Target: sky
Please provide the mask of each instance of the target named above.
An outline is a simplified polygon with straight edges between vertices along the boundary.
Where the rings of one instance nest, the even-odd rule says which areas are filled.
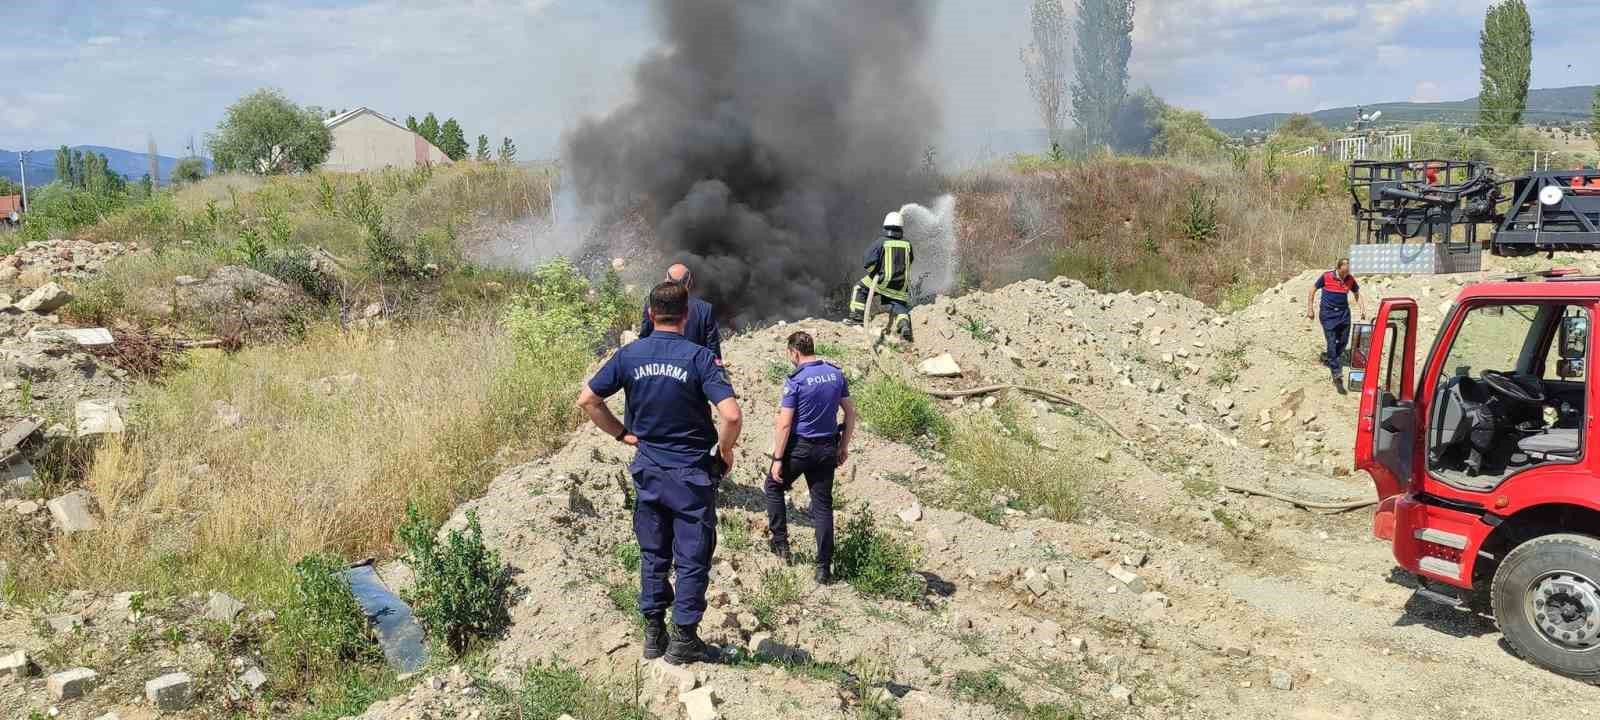
[[[655,43],[653,18],[642,0],[5,0],[11,80],[0,87],[0,149],[95,144],[141,150],[152,136],[164,155],[182,155],[191,136],[201,145],[229,102],[262,86],[276,87],[301,104],[341,110],[364,105],[396,118],[433,112],[457,118],[469,136],[514,137],[523,158],[555,157],[562,133],[585,115],[601,113],[628,99],[630,67]],[[1487,0],[1138,0],[1129,89],[1148,86],[1170,102],[1218,117],[1301,111],[1382,101],[1464,99],[1477,92],[1477,35]],[[1018,54],[1030,38],[1029,0],[933,0],[939,9],[926,49],[926,72],[942,101],[942,144],[969,149],[988,135],[1039,127]],[[1533,87],[1600,84],[1592,37],[1600,22],[1600,3],[1589,0],[1528,0],[1535,31]]]

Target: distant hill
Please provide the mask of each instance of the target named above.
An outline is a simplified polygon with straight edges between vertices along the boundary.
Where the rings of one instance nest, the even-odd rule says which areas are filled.
[[[105,155],[112,171],[130,180],[138,180],[148,172],[148,161],[146,153],[101,146],[81,145],[72,149]],[[55,179],[55,148],[28,151],[27,178],[30,187],[47,184]],[[0,176],[15,181],[20,181],[19,152],[0,149]],[[170,181],[171,173],[179,158],[158,155],[157,159],[163,185]],[[207,161],[208,173],[211,164]]]
[[[1530,90],[1523,119],[1525,123],[1554,124],[1590,120],[1596,85],[1566,87]],[[1423,103],[1401,102],[1379,103],[1361,106],[1365,112],[1382,111],[1379,127],[1394,123],[1406,124],[1420,122],[1473,123],[1477,118],[1478,98],[1449,102]],[[1223,133],[1236,137],[1254,133],[1270,133],[1289,117],[1289,113],[1272,113],[1245,117],[1212,119],[1211,124]],[[1311,116],[1329,128],[1342,129],[1354,121],[1358,107],[1348,106],[1312,112]]]

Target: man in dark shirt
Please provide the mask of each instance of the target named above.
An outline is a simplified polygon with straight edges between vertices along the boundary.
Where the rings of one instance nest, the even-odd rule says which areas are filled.
[[[1364,317],[1364,311],[1360,306],[1359,285],[1356,278],[1349,271],[1349,259],[1339,259],[1334,270],[1322,273],[1307,296],[1307,319],[1315,319],[1320,311],[1321,323],[1325,333],[1326,353],[1324,359],[1332,374],[1332,380],[1336,388],[1341,394],[1346,392],[1343,382],[1341,359],[1350,334],[1350,306],[1348,297],[1354,297],[1359,313]],[[1322,292],[1319,310],[1313,310],[1313,302],[1318,291]]]
[[[618,350],[583,388],[577,402],[596,426],[619,441],[638,449],[630,469],[636,489],[634,528],[641,555],[641,590],[638,603],[645,620],[644,658],[665,657],[670,664],[684,664],[711,657],[696,630],[705,608],[708,576],[717,537],[716,499],[718,482],[733,462],[733,453],[743,420],[731,386],[709,350],[685,339],[682,332],[689,305],[685,286],[666,281],[652,289],[648,310],[655,332]],[[625,423],[617,419],[603,399],[625,390]],[[709,406],[715,404],[723,425],[720,441]],[[668,606],[673,609],[673,629],[669,639],[664,617]],[[676,565],[676,589],[667,579]]]
[[[813,338],[806,332],[794,332],[787,338],[787,353],[796,370],[786,380],[775,425],[771,456],[772,463],[763,487],[771,537],[769,545],[772,551],[787,562],[790,556],[785,494],[800,475],[806,476],[810,497],[810,515],[816,535],[817,547],[815,578],[820,585],[831,582],[831,560],[834,548],[832,487],[836,468],[848,460],[848,449],[857,414],[844,375],[840,368],[816,358]],[[844,425],[838,423],[838,410],[844,410]]]
[[[689,340],[710,350],[719,366],[722,361],[720,330],[716,318],[714,308],[710,303],[692,295],[689,299],[688,313],[682,334]],[[686,265],[679,263],[669,266],[666,281],[680,284],[688,291],[692,293],[694,284],[692,273]],[[639,338],[649,337],[654,329],[647,305],[644,309],[639,332]]]

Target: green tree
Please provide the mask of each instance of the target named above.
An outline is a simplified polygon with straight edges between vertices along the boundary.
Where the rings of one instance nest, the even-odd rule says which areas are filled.
[[[430,143],[437,147],[440,145],[440,125],[433,113],[429,112],[418,126],[417,133]]]
[[[1067,75],[1069,60],[1068,20],[1061,0],[1034,0],[1031,15],[1033,41],[1021,51],[1021,58],[1029,87],[1034,98],[1050,142],[1054,144],[1062,141],[1061,131],[1065,120],[1069,87]]]
[[[1480,34],[1481,86],[1479,101],[1480,126],[1489,133],[1497,135],[1518,124],[1525,109],[1530,80],[1533,32],[1524,0],[1502,0],[1487,8],[1483,29]]]
[[[488,136],[481,133],[477,140],[476,160],[480,162],[486,162],[491,159],[491,155]]]
[[[78,187],[82,186],[80,169],[82,161],[82,153],[63,145],[58,148],[55,158],[55,180],[67,186]]]
[[[206,177],[205,163],[199,158],[190,157],[180,160],[171,171],[171,179],[174,184],[181,184],[197,182]]]
[[[459,161],[466,158],[470,150],[461,127],[454,118],[450,118],[444,123],[439,132],[440,138],[439,149],[453,161]]]
[[[263,89],[242,98],[229,107],[215,133],[207,137],[214,165],[218,170],[265,174],[312,170],[325,161],[332,148],[332,133],[322,120],[320,110],[296,105],[275,89]]]
[[[405,127],[415,133],[419,133],[419,126],[416,120],[415,116],[407,116],[405,123]]]
[[[518,150],[510,137],[504,137],[499,152],[499,161],[503,163],[509,163],[514,161]]]
[[[1163,104],[1158,124],[1158,131],[1153,143],[1153,151],[1163,155],[1195,159],[1209,159],[1221,155],[1227,143],[1227,137],[1212,126],[1203,113]]]
[[[1282,151],[1298,151],[1306,146],[1319,144],[1332,139],[1333,135],[1328,129],[1310,115],[1297,113],[1289,116],[1274,132],[1269,138],[1269,144]]]
[[[1072,114],[1083,131],[1086,146],[1091,149],[1111,143],[1114,116],[1126,97],[1127,66],[1131,51],[1131,35],[1133,28],[1134,0],[1078,0],[1076,27],[1077,45],[1074,51],[1076,78],[1071,88]]]
[[[17,195],[21,193],[21,186],[15,182],[9,180],[8,178],[0,177],[0,196]]]

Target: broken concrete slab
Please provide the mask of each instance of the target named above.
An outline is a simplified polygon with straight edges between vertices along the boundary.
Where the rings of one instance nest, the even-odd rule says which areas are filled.
[[[25,651],[17,650],[9,654],[0,656],[0,677],[14,677],[23,678],[32,675],[33,664]]]
[[[144,688],[146,700],[160,710],[181,710],[187,708],[190,704],[192,680],[188,673],[178,672],[161,676],[146,682]]]
[[[78,667],[56,673],[49,676],[46,681],[46,689],[51,699],[58,701],[79,698],[93,690],[97,683],[98,674],[89,668]]]
[[[1285,670],[1279,669],[1272,669],[1270,672],[1270,685],[1274,688],[1279,690],[1288,691],[1293,689],[1293,678],[1291,674]]]
[[[1120,563],[1109,566],[1105,572],[1126,586],[1133,592],[1137,594],[1141,594],[1145,592],[1146,586],[1142,578],[1136,574],[1124,567]]]
[[[75,415],[77,428],[76,436],[81,438],[98,435],[124,433],[125,425],[114,400],[81,400],[76,404]]]
[[[716,708],[716,697],[711,687],[705,687],[686,693],[680,693],[679,700],[684,706],[689,720],[718,720],[722,717]]]
[[[919,502],[913,502],[910,506],[900,510],[897,514],[900,519],[908,524],[917,522],[921,520],[923,516],[923,509]]]
[[[919,372],[930,377],[961,377],[962,369],[957,363],[951,354],[945,353],[938,356],[924,360],[919,365]]]
[[[1046,575],[1050,582],[1058,586],[1065,587],[1067,578],[1065,567],[1058,565],[1054,565],[1046,568]]]
[[[8,455],[38,430],[40,423],[37,419],[25,418],[13,424],[4,434],[0,434],[0,456]]]
[[[650,671],[653,679],[671,684],[676,687],[680,695],[694,690],[698,684],[698,680],[693,670],[685,666],[676,666],[666,662],[664,658],[649,661],[651,666]]]
[[[54,632],[59,635],[70,635],[85,625],[82,618],[74,614],[59,614],[46,617],[44,622]]]
[[[1043,574],[1036,574],[1026,580],[1024,584],[1031,593],[1037,597],[1042,596],[1048,592],[1050,584],[1048,578]]]
[[[226,593],[215,591],[211,591],[208,599],[206,615],[208,619],[225,623],[232,623],[245,608],[244,604]]]
[[[53,282],[47,282],[14,305],[22,310],[42,314],[49,314],[59,309],[69,303],[73,296],[64,288]]]
[[[83,491],[75,491],[48,501],[48,508],[58,528],[65,534],[93,531],[99,529],[99,523],[92,513],[93,500]]]
[[[85,347],[100,347],[112,345],[115,341],[109,330],[105,328],[67,328],[50,330],[46,329],[35,329],[29,332],[25,339],[31,342],[68,342]]]

